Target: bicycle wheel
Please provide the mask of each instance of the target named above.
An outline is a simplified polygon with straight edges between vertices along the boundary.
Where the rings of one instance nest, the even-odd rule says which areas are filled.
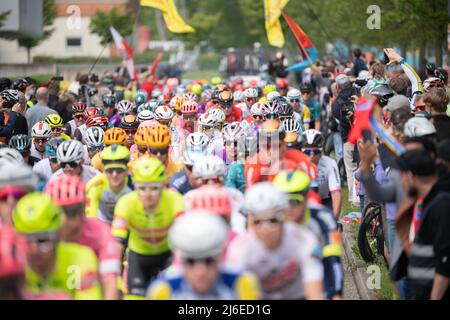
[[[342,187],[343,186],[347,184],[347,177],[344,162],[343,158],[341,158],[338,162],[338,168],[341,180]]]
[[[367,211],[361,223],[358,233],[358,246],[361,256],[363,260],[370,263],[374,261],[377,255],[381,255],[384,256],[384,238],[382,226],[381,207],[377,206],[369,206]]]

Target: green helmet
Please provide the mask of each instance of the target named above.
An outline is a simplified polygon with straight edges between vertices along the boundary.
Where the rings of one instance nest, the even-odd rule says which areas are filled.
[[[145,103],[146,101],[146,96],[142,94],[137,94],[134,99],[135,105],[138,106]]]
[[[12,215],[13,224],[18,233],[29,234],[47,232],[56,232],[62,227],[63,219],[62,209],[54,203],[50,196],[39,192],[33,192],[26,195],[19,200]]]
[[[307,193],[308,193],[311,181],[309,177],[305,172],[297,170],[293,170],[291,171],[282,171],[278,173],[275,177],[272,182],[274,185],[276,187],[287,194],[289,199],[298,200],[303,202]]]
[[[124,146],[115,144],[105,148],[102,152],[101,156],[102,158],[102,162],[105,164],[112,162],[122,162],[126,163],[128,162],[130,157],[130,153],[128,149]]]

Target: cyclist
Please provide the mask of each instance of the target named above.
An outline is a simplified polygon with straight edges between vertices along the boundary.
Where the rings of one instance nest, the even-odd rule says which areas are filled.
[[[229,246],[226,257],[226,263],[231,267],[252,272],[257,276],[261,286],[263,299],[306,299],[318,300],[323,298],[323,268],[320,258],[320,246],[314,234],[305,228],[291,222],[285,221],[284,214],[288,206],[288,201],[286,195],[269,182],[262,182],[250,187],[245,196],[245,204],[252,227],[251,231],[234,239]]]
[[[300,90],[295,89],[290,89],[287,94],[287,98],[291,104],[294,110],[294,119],[299,122],[303,124],[304,129],[306,130],[310,128],[311,119],[311,115],[310,111],[308,107],[302,103]]]
[[[130,153],[126,147],[119,145],[112,145],[105,148],[102,153],[101,157],[104,168],[103,173],[91,179],[86,186],[86,194],[87,198],[86,211],[86,216],[91,217],[96,217],[105,222],[111,224],[113,219],[115,206],[118,200],[124,195],[132,191],[130,186],[131,182],[127,173],[127,163],[130,157]]]
[[[227,240],[228,228],[220,218],[209,213],[201,212],[191,212],[178,219],[170,231],[170,243],[172,250],[180,254],[182,262],[182,268],[176,272],[167,271],[161,274],[159,278],[153,282],[147,292],[147,296],[151,299],[171,299],[194,300],[205,299],[209,300],[218,299],[260,299],[259,284],[254,276],[247,273],[233,272],[225,268],[220,261],[220,256]]]
[[[175,190],[184,195],[185,194],[192,190],[196,187],[196,180],[192,172],[193,168],[195,162],[199,160],[202,155],[201,153],[194,152],[190,150],[186,150],[183,158],[184,168],[170,177],[169,188]]]
[[[24,163],[32,167],[38,162],[39,162],[39,159],[35,157],[31,156],[31,140],[28,135],[24,134],[18,134],[12,136],[9,141],[9,145],[10,147],[15,149],[20,152],[23,158]]]
[[[225,122],[229,123],[237,121],[240,122],[242,119],[243,113],[241,109],[235,106],[234,107],[233,99],[233,95],[231,91],[227,90],[225,90],[220,93],[218,97],[218,104],[220,108],[224,111],[226,118],[225,117]]]
[[[49,196],[41,193],[34,192],[26,195],[19,200],[12,217],[15,230],[26,237],[28,249],[27,253],[26,282],[27,290],[35,294],[51,290],[58,290],[70,294],[73,298],[82,300],[91,299],[102,299],[102,293],[97,275],[99,270],[98,261],[94,253],[90,248],[74,243],[60,242],[59,233],[63,225],[63,216],[62,209],[54,203]],[[72,276],[76,272],[78,278],[75,283]]]
[[[124,130],[126,134],[126,138],[124,144],[129,150],[134,143],[134,136],[136,133],[139,125],[139,121],[138,121],[136,116],[132,115],[127,115],[122,118],[119,127],[120,128]]]
[[[206,112],[199,117],[198,122],[198,131],[204,133],[209,138],[209,143],[207,149],[207,154],[212,155],[216,155],[223,158],[224,152],[224,143],[222,133],[216,129],[219,123],[219,119],[213,114],[209,112]]]
[[[50,180],[52,176],[60,167],[58,161],[56,152],[59,145],[66,140],[59,138],[51,138],[46,144],[45,148],[46,158],[41,160],[33,166],[33,172],[40,175],[43,179],[45,183]]]
[[[318,173],[318,192],[323,204],[331,209],[338,220],[340,214],[342,201],[340,177],[338,167],[335,160],[327,156],[322,155],[322,149],[324,141],[323,135],[320,131],[313,129],[309,129],[304,132],[301,139],[302,145],[302,150],[317,167]]]
[[[72,105],[72,115],[73,119],[67,122],[64,127],[66,134],[72,138],[75,138],[75,133],[77,128],[84,124],[85,121],[84,112],[87,108],[86,104],[82,103],[83,102],[79,102]]]
[[[311,201],[307,201],[308,194],[310,190],[311,180],[307,174],[298,170],[292,171],[282,171],[274,178],[273,183],[277,188],[287,194],[289,202],[285,215],[286,220],[298,223],[304,226],[313,232],[320,241],[322,249],[322,258],[324,270],[324,281],[327,299],[342,299],[343,279],[343,273],[341,261],[342,251],[341,239],[335,217],[331,211],[326,207]]]
[[[145,290],[150,280],[168,265],[171,254],[169,249],[167,236],[169,228],[177,215],[182,213],[185,207],[183,198],[179,193],[164,188],[164,182],[168,177],[163,163],[154,157],[138,161],[134,167],[132,176],[136,191],[131,192],[121,197],[116,204],[112,226],[112,233],[117,239],[119,251],[123,253],[125,248],[128,247],[127,260],[127,275],[123,277],[127,285],[126,290],[128,296],[141,297],[145,296]]]
[[[313,90],[313,89],[310,83],[304,83],[300,86],[301,98],[302,96],[302,101],[308,108],[312,117],[312,127],[319,131],[320,131],[320,105],[318,101],[312,96]]]
[[[258,91],[254,88],[248,88],[244,91],[245,103],[248,109],[252,109],[250,108],[257,102],[258,96]]]
[[[239,122],[233,122],[224,128],[224,133],[226,156],[228,165],[228,169],[224,185],[227,187],[234,188],[244,193],[245,191],[245,184],[244,165],[243,160],[245,160],[245,144],[246,134],[245,129],[243,129]]]
[[[32,139],[33,143],[31,147],[31,156],[42,160],[46,157],[45,151],[45,147],[47,142],[50,138],[51,134],[51,128],[48,124],[43,121],[39,121],[32,127],[31,134]]]
[[[104,95],[102,99],[103,103],[103,107],[105,114],[108,118],[110,123],[115,127],[119,126],[120,120],[116,123],[112,121],[112,119],[115,115],[117,113],[116,106],[116,100],[115,96],[111,94],[106,94],[108,95]]]
[[[102,128],[94,126],[87,129],[85,137],[86,148],[87,154],[90,160],[90,165],[99,171],[103,171],[101,163],[100,153],[105,148],[104,137],[105,133]]]
[[[118,298],[117,281],[117,277],[120,272],[120,264],[119,257],[116,250],[115,241],[111,234],[109,226],[95,218],[86,218],[85,213],[86,196],[85,193],[85,186],[79,177],[66,175],[58,178],[47,184],[45,191],[53,200],[63,210],[65,219],[60,232],[60,240],[67,242],[74,242],[89,247],[95,253],[99,263],[99,275],[104,300],[114,300]]]
[[[64,139],[65,140],[71,140],[70,136],[69,136],[63,132],[63,120],[59,115],[55,113],[56,114],[52,114],[48,115],[45,119],[45,121],[51,128],[51,137],[54,138],[60,137]]]
[[[60,169],[55,172],[51,177],[50,181],[62,175],[72,175],[79,176],[85,184],[91,179],[95,176],[100,174],[100,172],[92,167],[84,164],[84,159],[85,152],[83,144],[77,140],[73,140],[69,141],[65,141],[58,146],[56,154]]]

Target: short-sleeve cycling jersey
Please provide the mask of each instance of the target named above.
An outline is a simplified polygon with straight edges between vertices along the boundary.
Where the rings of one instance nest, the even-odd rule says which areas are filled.
[[[53,172],[51,168],[49,158],[46,158],[41,160],[34,165],[32,171],[44,178],[45,181],[49,181],[51,178],[53,174]]]
[[[92,158],[90,164],[91,166],[100,172],[103,172],[104,166],[102,162],[101,152],[97,152]]]
[[[94,252],[88,247],[80,245],[76,243],[58,243],[56,249],[56,255],[54,271],[49,277],[44,278],[34,272],[29,265],[27,266],[25,274],[27,290],[34,294],[38,294],[47,291],[61,291],[70,294],[74,299],[81,300],[97,300],[102,299],[102,291],[98,279],[98,261]]]
[[[243,115],[243,111],[239,108],[235,106],[230,107],[232,108],[230,114],[227,116],[226,117],[225,122],[229,123],[234,122],[240,122],[242,119]]]
[[[132,191],[127,182],[125,184],[124,188],[117,194],[112,191],[109,187],[109,183],[106,174],[100,174],[89,181],[86,187],[86,197],[87,201],[86,208],[86,215],[89,217],[96,217],[105,222],[111,225],[114,215],[114,209],[117,202],[124,195]]]
[[[193,189],[193,188],[189,182],[189,179],[184,169],[180,171],[171,176],[169,184],[169,188],[173,189],[184,195],[188,192]]]
[[[341,190],[341,185],[339,172],[337,164],[335,160],[327,156],[321,156],[319,161],[317,171],[318,169],[318,192],[322,200],[323,199],[330,199],[330,193],[336,192]]]
[[[120,241],[125,242],[128,236],[128,248],[134,252],[143,255],[157,255],[169,251],[168,240],[168,231],[175,218],[185,210],[185,205],[182,195],[177,192],[163,188],[157,207],[153,213],[146,213],[142,204],[136,191],[131,192],[120,198],[115,207],[115,213],[112,225],[112,234]]]
[[[300,120],[303,124],[312,122],[311,121],[311,113],[309,109],[306,105],[302,104],[299,108],[299,111],[294,113],[295,120]],[[299,119],[296,115],[297,113],[300,117]]]
[[[99,171],[90,166],[84,165],[82,167],[82,174],[81,178],[83,182],[83,183],[87,184],[91,179],[100,174],[101,174]],[[53,174],[50,180],[51,181],[60,177],[65,174],[62,168],[60,168]]]
[[[275,250],[268,250],[258,238],[253,230],[248,233],[237,237],[232,241],[228,248],[225,261],[228,266],[252,272],[257,276],[261,286],[263,299],[304,299],[304,282],[323,280],[323,267],[320,258],[320,246],[314,234],[310,231],[292,222],[286,222],[283,227],[283,233],[280,245]]]
[[[30,156],[37,158],[41,160],[46,158],[46,156],[47,156],[45,152],[39,152],[36,148],[35,144],[34,143],[31,145],[30,152]]]
[[[313,97],[311,97],[309,103],[307,103],[307,107],[308,107],[311,114],[313,120],[320,120],[320,106],[318,101]]]
[[[242,192],[245,192],[245,185],[244,164],[240,161],[236,161],[229,165],[224,185],[227,187],[237,189]]]

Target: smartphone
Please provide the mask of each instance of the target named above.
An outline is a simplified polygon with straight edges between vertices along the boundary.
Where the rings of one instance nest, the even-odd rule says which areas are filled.
[[[383,51],[384,57],[384,64],[387,65],[388,64],[390,60],[386,53],[384,52]]]

